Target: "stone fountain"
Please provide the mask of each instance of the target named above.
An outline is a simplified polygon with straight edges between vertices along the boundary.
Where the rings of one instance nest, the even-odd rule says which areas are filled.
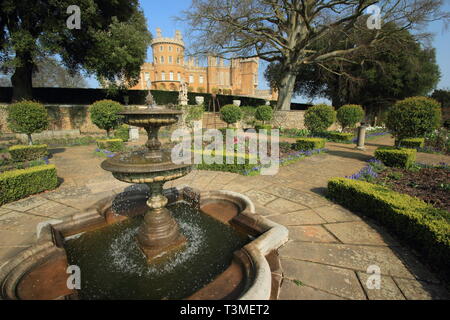
[[[116,195],[102,199],[94,205],[78,213],[69,214],[60,220],[51,220],[38,226],[37,239],[34,245],[13,257],[6,263],[0,263],[0,299],[21,299],[25,300],[48,299],[252,299],[276,299],[279,291],[281,275],[276,249],[288,240],[288,232],[286,228],[256,214],[255,206],[246,196],[228,190],[202,191],[188,187],[163,189],[164,183],[184,176],[191,171],[191,166],[176,164],[171,161],[171,152],[164,149],[158,139],[159,128],[177,123],[181,111],[155,106],[150,92],[147,98],[147,107],[127,110],[121,113],[126,124],[146,129],[149,138],[141,150],[118,154],[102,163],[102,168],[111,172],[116,179],[129,183],[136,184]],[[68,271],[73,267],[80,267],[82,284],[79,288],[70,286],[72,277]],[[144,183],[150,188],[139,188]]]
[[[147,202],[148,210],[145,216],[137,237],[139,245],[149,262],[158,261],[166,255],[182,248],[186,243],[186,239],[180,232],[176,221],[166,207],[168,200],[163,194],[163,186],[165,182],[183,177],[191,171],[191,165],[181,164],[174,164],[171,160],[171,150],[163,150],[158,139],[158,132],[161,127],[172,125],[178,122],[178,118],[182,111],[155,106],[150,90],[146,99],[147,107],[142,109],[131,109],[120,113],[124,118],[124,122],[129,125],[144,128],[149,136],[142,150],[119,154],[114,157],[104,161],[101,165],[103,169],[111,172],[115,178],[121,181],[134,184],[147,184],[150,191],[149,198]]]

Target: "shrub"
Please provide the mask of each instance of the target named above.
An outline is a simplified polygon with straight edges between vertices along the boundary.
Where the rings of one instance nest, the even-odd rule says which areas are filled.
[[[325,144],[326,140],[322,138],[299,138],[301,139],[297,139],[297,141],[293,146],[294,150],[301,151],[311,150],[316,149],[321,149],[325,147]]]
[[[375,158],[383,162],[386,166],[402,168],[409,168],[415,163],[416,155],[416,150],[414,149],[401,148],[385,147],[379,147],[375,152]]]
[[[402,139],[400,142],[400,146],[406,148],[416,149],[423,148],[425,143],[425,138],[405,138],[407,139]]]
[[[354,134],[350,133],[346,133],[333,131],[329,131],[324,134],[324,137],[331,141],[338,142],[350,142],[353,140],[354,136]]]
[[[421,252],[427,260],[443,270],[450,270],[450,214],[446,211],[435,208],[421,200],[405,194],[401,194],[382,186],[360,181],[341,178],[334,178],[328,182],[328,196],[338,203],[353,211],[359,212],[375,219],[399,237]]]
[[[333,107],[325,104],[316,105],[311,107],[306,111],[305,116],[305,126],[313,133],[317,133],[326,131],[336,120],[336,113]]]
[[[108,138],[110,135],[110,131],[117,128],[120,124],[122,116],[117,113],[123,110],[122,105],[117,102],[110,100],[102,100],[96,102],[89,108],[91,120],[95,125],[101,129],[106,130]]]
[[[440,126],[441,118],[441,111],[440,104],[434,99],[423,97],[411,97],[398,102],[390,108],[387,115],[386,124],[387,127],[391,133],[396,139],[397,143],[406,138],[424,137],[427,134],[431,133]]]
[[[58,184],[56,169],[54,165],[44,165],[30,168],[8,171],[0,174],[0,206],[6,203],[12,202],[30,195],[49,190],[55,189]]]
[[[365,113],[363,109],[360,105],[345,105],[340,107],[337,111],[337,119],[343,130],[347,128],[354,128],[356,124],[356,123],[360,122],[364,119]]]
[[[32,138],[32,134],[41,132],[47,129],[49,123],[48,119],[48,115],[47,111],[43,105],[37,102],[23,100],[23,101],[15,103],[9,106],[8,111],[8,117],[7,121],[12,131],[19,133],[26,134],[28,137],[28,141],[30,145],[33,143]]]
[[[11,156],[11,159],[15,162],[20,162],[33,160],[37,159],[42,158],[48,155],[48,146],[44,144],[42,145],[16,145],[9,148],[8,150]]]
[[[205,109],[204,110],[204,105],[193,105],[191,106],[187,106],[187,113],[185,121],[188,126],[192,127],[192,122],[194,121],[198,121],[202,119]]]
[[[245,124],[251,127],[255,127],[256,123],[255,117],[256,109],[255,107],[249,106],[240,106],[243,115],[242,119]]]
[[[255,114],[255,118],[258,120],[263,122],[264,125],[266,121],[271,121],[273,116],[273,110],[271,106],[266,105],[262,105],[262,106],[257,107]]]
[[[127,142],[129,139],[129,126],[125,124],[124,124],[114,131],[114,138],[119,139],[120,139],[124,142]]]
[[[229,125],[229,124],[233,124],[242,119],[242,113],[241,108],[231,104],[230,105],[226,105],[220,109],[220,111],[221,119]]]
[[[106,150],[113,152],[118,152],[123,150],[124,148],[124,142],[120,139],[106,139],[104,140],[97,140],[97,145],[99,149]]]
[[[294,128],[290,129],[283,129],[281,130],[281,134],[289,137],[306,137],[310,135],[310,131],[307,129],[297,129]]]
[[[272,128],[272,126],[270,125],[255,125],[255,129],[258,133],[261,130],[267,130],[267,131],[269,134]]]

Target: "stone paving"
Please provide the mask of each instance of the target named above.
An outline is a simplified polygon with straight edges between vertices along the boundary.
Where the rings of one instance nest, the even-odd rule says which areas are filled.
[[[427,268],[417,261],[413,253],[401,245],[381,227],[365,217],[359,216],[329,201],[323,197],[328,179],[332,177],[351,175],[365,166],[365,161],[371,158],[375,148],[381,145],[392,145],[393,141],[390,137],[382,137],[368,142],[366,151],[356,151],[352,145],[327,143],[328,153],[310,157],[281,168],[276,176],[256,176],[246,177],[235,174],[209,171],[194,171],[184,178],[166,184],[166,188],[178,185],[188,185],[201,190],[231,190],[245,194],[254,201],[257,213],[286,226],[290,232],[290,240],[279,251],[283,273],[280,299],[449,299],[449,293]],[[52,163],[56,164],[59,176],[63,179],[61,186],[55,191],[40,194],[0,207],[0,267],[10,258],[34,242],[37,224],[50,219],[55,220],[88,207],[100,199],[121,192],[129,185],[116,180],[99,166],[103,159],[94,156],[94,146],[84,146],[74,148],[53,150]],[[376,264],[381,270],[381,288],[369,290],[366,284],[368,279],[367,268]],[[450,157],[418,154],[418,161],[429,163],[449,162]]]

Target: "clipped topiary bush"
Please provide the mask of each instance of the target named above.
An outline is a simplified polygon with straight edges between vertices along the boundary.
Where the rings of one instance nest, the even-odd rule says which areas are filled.
[[[97,140],[97,145],[99,149],[103,150],[107,150],[113,152],[119,152],[123,150],[124,148],[124,143],[122,139],[107,139],[103,140]]]
[[[360,105],[342,105],[337,111],[337,120],[341,126],[344,131],[347,128],[354,128],[358,122],[360,122],[364,119],[365,113],[363,109]]]
[[[242,113],[241,108],[231,104],[230,105],[226,105],[221,108],[220,111],[221,119],[225,122],[226,122],[228,126],[237,122],[242,119]]]
[[[110,135],[110,131],[118,128],[121,123],[123,117],[117,113],[123,111],[123,106],[119,103],[115,101],[109,100],[101,100],[94,103],[89,109],[92,123],[101,129],[106,130],[108,138]]]
[[[11,156],[12,161],[17,162],[21,162],[34,160],[42,158],[48,155],[48,146],[44,144],[42,145],[19,145],[11,146],[8,150]]]
[[[333,107],[325,104],[319,104],[321,105],[316,105],[309,108],[305,113],[305,120],[304,118],[305,125],[313,134],[323,132],[327,130],[336,120],[336,113]]]
[[[388,111],[386,122],[386,126],[396,139],[397,146],[404,138],[411,138],[422,137],[432,132],[440,126],[441,120],[441,110],[439,102],[433,99],[425,97],[412,97],[397,102]]]
[[[407,139],[402,139],[400,142],[400,146],[406,148],[416,149],[423,148],[425,144],[425,138],[405,138]]]
[[[343,142],[347,143],[352,141],[354,137],[354,134],[350,133],[346,133],[333,131],[328,131],[324,136],[329,140],[335,142]]]
[[[383,186],[361,181],[342,178],[334,178],[328,182],[328,196],[338,203],[350,210],[361,213],[375,219],[401,239],[405,240],[414,248],[421,252],[424,258],[442,270],[450,270],[450,215],[447,211],[438,209],[417,198],[395,192]]]
[[[379,147],[375,152],[375,158],[383,162],[387,166],[392,167],[405,168],[409,168],[415,163],[416,155],[416,150],[414,149],[401,148],[387,147]]]
[[[30,195],[48,190],[52,190],[56,188],[58,184],[56,169],[54,165],[44,165],[25,169],[7,171],[0,174],[0,206],[7,203],[21,199]]]
[[[48,119],[48,115],[47,111],[43,105],[37,102],[24,100],[10,105],[8,109],[8,117],[7,121],[9,126],[13,132],[25,134],[28,136],[28,141],[31,146],[33,142],[32,139],[32,133],[39,133],[47,129],[49,123]]]
[[[129,126],[125,124],[124,124],[114,131],[114,138],[119,139],[120,139],[124,142],[127,142],[129,139]]]
[[[322,138],[299,138],[295,144],[293,144],[294,151],[295,150],[300,151],[304,151],[318,149],[324,149],[326,140]]]
[[[258,120],[263,122],[264,125],[266,121],[271,121],[273,117],[273,110],[271,106],[265,105],[264,105],[257,107],[257,108],[255,112],[255,118]]]

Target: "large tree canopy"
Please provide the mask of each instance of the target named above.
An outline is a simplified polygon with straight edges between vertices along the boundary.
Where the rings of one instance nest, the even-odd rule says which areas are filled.
[[[279,98],[277,108],[282,109],[289,109],[297,74],[304,65],[313,65],[324,68],[329,60],[343,60],[345,56],[364,48],[368,48],[384,40],[391,32],[386,32],[382,29],[372,28],[365,37],[358,37],[358,30],[374,26],[371,22],[379,16],[374,13],[368,17],[367,11],[371,5],[377,5],[381,15],[381,25],[395,22],[399,30],[415,28],[435,19],[448,19],[449,14],[441,11],[443,0],[267,0],[193,0],[190,9],[184,13],[181,19],[187,21],[191,28],[190,33],[194,40],[194,46],[199,53],[220,55],[224,56],[232,54],[242,57],[259,57],[270,62],[278,62],[282,76],[279,85]],[[348,40],[352,43],[351,47],[346,46]]]
[[[406,30],[392,32],[392,36],[386,37],[385,41],[376,44],[370,48],[357,51],[352,53],[340,60],[331,60],[322,67],[317,65],[305,65],[299,68],[299,72],[296,79],[294,90],[296,94],[306,96],[310,98],[321,97],[330,99],[335,107],[347,104],[361,103],[369,113],[376,114],[383,108],[392,104],[396,101],[411,96],[427,95],[436,85],[440,77],[439,67],[436,63],[434,49],[425,48]],[[276,63],[271,63],[265,73],[266,79],[275,86],[279,86],[280,72],[280,66]],[[395,25],[384,25],[384,29],[395,29]],[[367,32],[362,30],[360,36],[364,37]],[[349,41],[346,46],[354,46]]]
[[[47,55],[59,55],[65,67],[72,72],[82,70],[87,73],[112,82],[118,79],[125,79],[131,84],[136,82],[140,71],[140,67],[145,60],[148,45],[152,39],[147,29],[145,18],[139,6],[138,0],[117,0],[113,1],[95,0],[83,0],[75,1],[81,12],[81,29],[71,29],[67,27],[67,21],[70,15],[66,9],[74,3],[70,0],[0,0],[0,60],[2,71],[6,73],[13,73],[11,79],[13,87],[13,100],[31,98],[32,76],[40,57]]]

